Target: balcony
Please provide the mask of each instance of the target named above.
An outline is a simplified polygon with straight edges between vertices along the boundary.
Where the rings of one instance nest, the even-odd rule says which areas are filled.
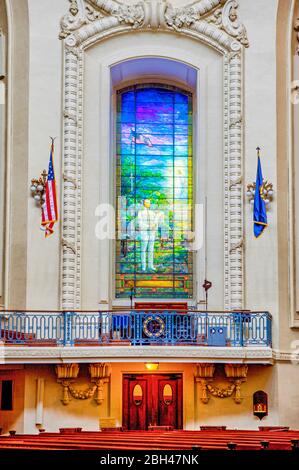
[[[86,354],[95,359],[114,360],[118,357],[142,360],[142,358],[165,357],[181,359],[189,358],[191,362],[216,356],[220,358],[255,358],[269,362],[272,357],[271,342],[272,317],[268,312],[228,311],[224,312],[190,311],[143,311],[131,310],[118,312],[114,311],[53,311],[49,312],[33,311],[12,311],[1,312],[0,342],[2,346],[3,357],[6,362],[26,362],[26,353],[29,361],[33,356],[38,363],[38,358],[55,360],[55,358],[82,358]]]

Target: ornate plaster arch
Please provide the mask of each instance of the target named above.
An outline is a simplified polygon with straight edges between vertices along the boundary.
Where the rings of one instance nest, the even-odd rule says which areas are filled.
[[[61,302],[63,309],[80,309],[81,285],[81,206],[82,184],[81,166],[82,156],[82,112],[82,97],[84,74],[83,56],[86,49],[97,42],[121,34],[151,30],[184,35],[202,42],[215,49],[223,56],[224,70],[223,86],[224,98],[224,239],[224,304],[226,309],[243,308],[243,216],[242,157],[243,150],[242,139],[242,73],[243,49],[249,45],[245,28],[238,18],[238,0],[201,0],[177,9],[165,0],[145,0],[130,6],[113,0],[70,0],[70,11],[62,18],[60,37],[64,42],[64,161],[62,249]]]

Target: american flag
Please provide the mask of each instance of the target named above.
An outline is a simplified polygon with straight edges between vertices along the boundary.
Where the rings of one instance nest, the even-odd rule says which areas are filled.
[[[56,194],[56,185],[54,169],[53,162],[54,146],[54,142],[52,140],[50,155],[47,180],[45,187],[45,201],[42,207],[42,221],[41,225],[45,228],[45,237],[52,235],[54,231],[53,229],[54,223],[58,221],[57,197]]]

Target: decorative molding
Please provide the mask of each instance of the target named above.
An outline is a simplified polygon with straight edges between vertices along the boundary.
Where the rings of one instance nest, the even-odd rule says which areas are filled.
[[[103,16],[100,12],[95,10],[90,4],[82,2],[84,0],[69,0],[70,4],[69,13],[62,17],[61,22],[60,21],[61,30],[59,35],[59,39],[64,39],[73,32],[79,29],[83,25],[91,23],[103,17]]]
[[[112,10],[112,16],[114,16],[118,19],[119,23],[124,23],[133,27],[133,28],[137,28],[142,26],[144,22],[145,16],[145,11],[144,7],[142,3],[138,3],[133,5],[125,5],[123,4],[118,6]]]
[[[239,116],[239,117],[232,119],[230,123],[230,128],[241,125],[242,123],[242,118],[243,120],[242,116]],[[236,56],[236,54],[233,55]],[[233,57],[232,55],[231,58]]]
[[[215,397],[220,398],[224,398],[231,397],[236,388],[236,385],[234,384],[229,385],[227,388],[220,388],[214,385],[208,384],[207,385],[207,390]]]
[[[224,369],[225,369],[225,373],[227,378],[247,378],[248,369],[248,365],[244,364],[225,364]]]
[[[233,398],[236,404],[240,404],[243,399],[241,395],[241,383],[247,380],[248,365],[244,364],[225,364],[224,367],[226,377],[233,383],[225,388],[220,388],[213,384],[212,385],[215,368],[215,364],[197,364],[195,376],[195,381],[201,383],[201,391],[200,398],[203,403],[207,404],[209,400],[209,393],[216,398],[224,398],[231,397],[235,391],[235,394]]]
[[[278,360],[292,360],[293,355],[290,353],[287,359],[285,355],[283,359],[269,347],[251,348],[220,347],[164,346],[149,346],[145,347],[139,346],[117,346],[109,347],[105,346],[77,347],[43,347],[1,346],[0,364],[17,363],[74,363],[82,363],[99,362],[103,361],[111,363],[116,362],[145,362],[154,360],[158,362],[168,362],[172,357],[176,362],[193,363],[212,363],[273,364],[274,356]]]
[[[240,240],[240,241],[232,245],[231,244],[230,253],[232,253],[237,250],[243,247],[243,239]]]
[[[89,371],[92,385],[84,390],[75,389],[72,384],[79,374],[79,365],[74,363],[75,364],[61,364],[56,366],[55,369],[57,377],[57,382],[62,384],[63,392],[63,396],[61,401],[64,405],[68,405],[70,402],[72,397],[79,400],[85,400],[94,397],[94,399],[98,405],[102,404],[104,400],[104,384],[110,380],[111,371],[109,365],[104,363],[89,364]]]
[[[238,9],[239,5],[237,0],[230,0],[225,3],[223,8],[222,17],[222,28],[231,36],[236,38],[236,40],[240,42],[244,47],[249,47],[249,43],[245,26],[239,21],[238,14]]]
[[[69,243],[63,243],[61,275],[61,309],[81,309],[81,213],[82,209],[81,192],[82,149],[83,135],[83,107],[82,102],[84,75],[83,56],[86,48],[100,41],[120,34],[131,33],[136,29],[158,31],[163,30],[188,37],[203,43],[216,50],[223,56],[224,70],[223,86],[224,106],[224,292],[225,309],[243,308],[243,254],[242,245],[238,245],[243,236],[243,217],[242,166],[243,152],[242,93],[243,87],[242,72],[243,50],[248,44],[246,30],[237,15],[238,4],[237,0],[201,0],[177,9],[165,0],[144,0],[130,6],[113,0],[71,0],[69,12],[62,18],[60,38],[64,39],[64,150],[63,173],[68,176],[63,183],[62,236]],[[232,185],[233,180],[239,182]],[[72,182],[76,181],[77,187]],[[237,245],[235,249],[230,248]]]
[[[66,379],[76,379],[79,373],[79,368],[78,364],[74,363],[70,363],[72,364],[60,364],[56,365],[55,370],[57,377],[57,379],[61,380]]]
[[[70,182],[75,186],[73,187],[77,188],[77,184],[75,178],[71,178],[73,177],[67,175],[63,173],[63,180],[69,182]]]
[[[213,378],[215,370],[215,364],[211,363],[200,363],[196,364],[196,371],[195,378]]]
[[[229,187],[230,191],[232,187],[239,184],[242,184],[243,179],[241,175],[240,177],[233,180],[231,180]]]
[[[63,238],[62,239],[62,246],[69,250],[70,250],[74,253],[72,254],[76,254],[76,249],[74,244],[70,242],[69,242]]]
[[[179,30],[181,28],[189,27],[197,21],[199,20],[201,15],[199,13],[194,7],[184,8],[175,8],[170,5],[166,8],[165,15],[165,21],[166,25],[175,30]]]
[[[74,121],[75,124],[77,124],[77,122],[76,115],[74,114],[69,113],[71,112],[66,111],[65,110],[63,115],[65,119],[69,119]]]

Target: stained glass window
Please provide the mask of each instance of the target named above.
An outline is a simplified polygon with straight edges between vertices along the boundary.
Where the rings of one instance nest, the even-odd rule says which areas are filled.
[[[128,298],[131,294],[137,298],[191,298],[193,293],[193,278],[192,253],[189,248],[190,234],[192,230],[192,202],[193,198],[192,163],[192,94],[172,87],[148,85],[135,86],[119,91],[117,96],[116,177],[117,214],[116,265],[116,298]]]

